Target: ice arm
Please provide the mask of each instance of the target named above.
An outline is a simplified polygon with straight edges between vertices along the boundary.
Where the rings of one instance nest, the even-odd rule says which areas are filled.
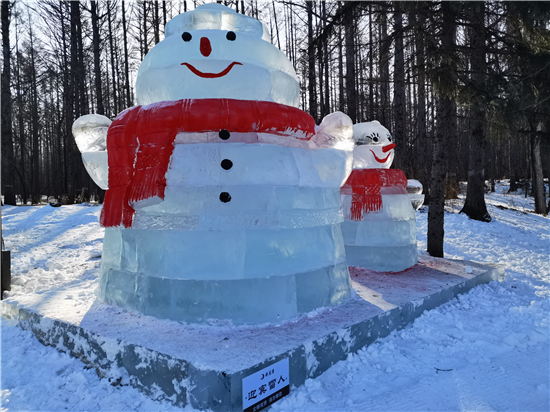
[[[318,127],[315,136],[312,138],[313,148],[329,148],[347,151],[352,151],[354,147],[353,134],[353,123],[349,116],[341,112],[335,112],[326,116]]]
[[[82,157],[83,162],[87,171],[96,184],[104,190],[108,189],[108,157],[106,145],[107,131],[112,121],[103,115],[93,114],[79,117],[73,124],[72,132]]]

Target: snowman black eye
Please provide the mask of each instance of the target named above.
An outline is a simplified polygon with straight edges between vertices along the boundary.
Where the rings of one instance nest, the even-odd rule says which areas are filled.
[[[230,41],[234,41],[236,39],[236,35],[233,31],[229,31],[226,35],[226,38]]]
[[[188,42],[192,39],[192,35],[188,32],[184,32],[182,35],[182,39],[186,42]]]
[[[392,138],[389,134],[388,136],[388,141],[391,142],[392,140]]]
[[[379,138],[377,134],[373,134],[371,137],[372,141],[376,143],[379,141]]]

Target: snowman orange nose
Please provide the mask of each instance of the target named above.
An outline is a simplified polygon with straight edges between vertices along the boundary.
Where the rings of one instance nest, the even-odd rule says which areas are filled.
[[[203,56],[208,57],[211,53],[212,49],[211,44],[208,38],[206,37],[201,37],[200,42],[200,51]]]
[[[382,149],[383,152],[385,153],[396,147],[396,145],[397,144],[393,143],[392,144],[384,146]]]

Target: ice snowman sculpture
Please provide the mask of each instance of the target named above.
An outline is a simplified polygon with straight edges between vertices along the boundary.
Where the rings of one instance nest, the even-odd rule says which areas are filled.
[[[166,37],[147,54],[139,69],[136,84],[137,105],[119,114],[110,126],[104,117],[90,114],[76,121],[73,129],[89,171],[100,183],[106,169],[97,156],[108,157],[108,185],[101,220],[105,233],[99,294],[104,301],[148,315],[190,322],[205,322],[211,319],[230,319],[235,325],[282,321],[320,307],[340,304],[350,297],[350,282],[341,230],[342,215],[339,191],[351,171],[354,126],[348,116],[338,112],[327,116],[318,127],[311,116],[297,108],[300,86],[290,60],[269,42],[264,24],[219,4],[207,4],[173,18],[166,26]],[[105,152],[87,153],[87,147],[103,147],[90,141],[109,125]]]
[[[393,161],[395,144],[388,130],[376,121],[353,125],[355,145],[353,153],[353,171],[341,191],[345,220],[342,227],[348,264],[378,271],[398,272],[406,269],[417,263],[418,257],[417,249],[415,213],[407,192],[407,179],[401,170],[389,169]]]

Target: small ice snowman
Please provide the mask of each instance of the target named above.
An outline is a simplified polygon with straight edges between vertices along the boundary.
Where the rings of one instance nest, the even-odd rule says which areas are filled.
[[[394,159],[394,149],[396,146],[389,131],[377,121],[354,124],[353,128],[353,138],[355,142],[355,147],[353,151],[353,169],[365,169],[378,168],[389,169]]]
[[[342,225],[343,234],[348,264],[378,271],[397,272],[407,269],[417,263],[416,228],[415,214],[407,193],[407,180],[402,170],[390,169],[394,156],[394,150],[396,146],[389,131],[376,120],[369,122],[353,125],[355,146],[353,153],[353,170],[341,192],[345,220]]]
[[[173,18],[166,26],[166,38],[155,46],[142,61],[136,81],[137,106],[125,110],[112,123],[95,115],[77,120],[73,130],[81,148],[101,148],[97,136],[107,135],[106,148],[93,155],[83,149],[83,158],[95,161],[87,168],[91,175],[106,176],[98,156],[108,157],[108,181],[95,180],[108,188],[101,220],[105,235],[99,295],[107,302],[154,316],[189,322],[207,322],[211,319],[229,319],[235,324],[278,322],[321,307],[340,304],[349,298],[351,289],[340,225],[343,220],[339,191],[352,169],[353,126],[349,117],[339,112],[328,115],[318,127],[312,117],[297,108],[300,86],[290,60],[270,42],[266,27],[258,20],[238,13],[220,4],[207,4]]]

